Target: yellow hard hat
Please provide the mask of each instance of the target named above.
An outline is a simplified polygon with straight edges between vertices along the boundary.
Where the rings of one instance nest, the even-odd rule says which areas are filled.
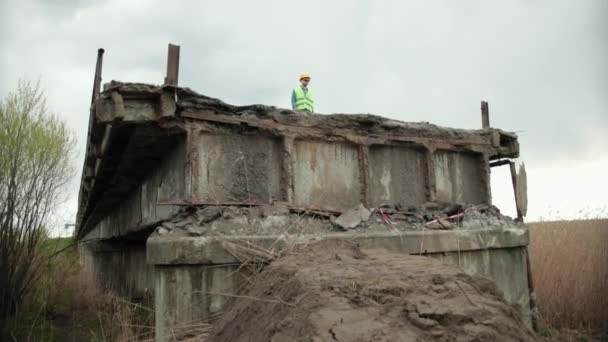
[[[309,79],[311,78],[309,74],[305,73],[303,74],[301,74],[299,80],[301,80],[305,78],[309,78]]]

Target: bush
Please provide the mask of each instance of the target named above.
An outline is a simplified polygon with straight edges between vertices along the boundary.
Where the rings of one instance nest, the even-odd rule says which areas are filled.
[[[8,95],[0,104],[0,322],[18,313],[24,300],[30,291],[40,274],[40,269],[46,261],[39,251],[40,243],[46,235],[45,226],[51,213],[59,201],[61,192],[72,176],[71,162],[73,147],[73,138],[65,123],[47,109],[44,94],[38,85],[33,86],[26,82],[20,82],[17,91]]]

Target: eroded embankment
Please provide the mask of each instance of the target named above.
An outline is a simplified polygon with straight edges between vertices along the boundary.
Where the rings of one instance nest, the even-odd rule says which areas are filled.
[[[517,309],[507,303],[491,281],[480,277],[473,277],[433,259],[420,256],[407,256],[380,250],[362,250],[353,243],[339,240],[328,240],[304,246],[299,246],[273,262],[254,278],[248,291],[235,301],[216,325],[209,341],[425,341],[429,340],[448,341],[532,341],[537,338],[525,325]]]

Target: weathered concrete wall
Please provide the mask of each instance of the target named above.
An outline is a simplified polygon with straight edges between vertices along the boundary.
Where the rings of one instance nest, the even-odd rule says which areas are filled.
[[[193,172],[193,179],[196,191],[195,198],[205,201],[216,202],[254,201],[268,203],[272,200],[281,200],[281,194],[280,183],[282,178],[281,171],[281,143],[279,139],[269,136],[257,135],[221,134],[201,134],[194,136],[192,144],[197,147],[198,165]]]
[[[222,241],[250,241],[258,245],[279,250],[289,245],[290,241],[276,237],[189,237],[169,238],[165,236],[154,236],[148,240],[148,263],[156,264],[156,274],[155,303],[157,312],[156,321],[157,341],[169,341],[168,331],[178,328],[185,323],[206,318],[220,310],[226,301],[228,295],[237,293],[242,286],[246,286],[246,277],[250,275],[239,273],[240,262],[222,247]],[[526,229],[508,229],[504,230],[486,230],[407,232],[400,235],[392,234],[370,234],[354,236],[347,233],[326,234],[315,238],[353,239],[363,248],[381,248],[404,254],[421,254],[438,259],[461,268],[468,274],[485,276],[494,280],[509,302],[520,306],[525,317],[529,320],[529,301],[526,256],[526,246],[528,242],[528,234]]]
[[[111,212],[95,225],[93,229],[82,240],[104,239],[115,238],[139,231],[142,227],[146,227],[159,221],[170,217],[177,211],[177,206],[167,205],[160,205],[163,201],[172,200],[176,198],[183,198],[187,197],[186,182],[186,160],[185,141],[175,146],[140,184]]]
[[[472,275],[480,275],[492,279],[503,293],[506,300],[511,303],[519,306],[526,322],[531,325],[530,299],[528,285],[526,253],[527,253],[526,247],[515,247],[513,248],[491,249],[442,253],[434,253],[425,255],[444,261],[444,263],[456,266],[464,270],[465,273]]]
[[[160,265],[155,268],[155,320],[160,323],[155,326],[156,341],[171,341],[174,334],[179,334],[180,327],[189,326],[199,321],[207,319],[221,312],[230,297],[226,296],[234,293],[247,283],[245,276],[245,270],[238,270],[238,265]]]
[[[154,286],[154,265],[151,265],[146,262],[146,246],[145,241],[90,241],[88,242],[80,242],[78,246],[80,255],[80,259],[81,265],[88,277],[103,288],[109,288],[121,295],[130,298],[143,298],[152,294]]]
[[[298,140],[295,144],[294,167],[294,204],[305,206],[337,208],[352,207],[361,202],[361,187],[358,149],[356,145],[342,143]]]
[[[482,154],[466,153],[440,150],[435,152],[434,158],[436,191],[436,199],[443,202],[464,203],[489,203],[490,197],[486,171],[489,167],[484,160]]]
[[[376,207],[384,204],[414,206],[430,201],[477,204],[490,202],[487,162],[482,154],[439,150],[433,152],[420,145],[373,145],[369,147],[342,141],[288,139],[253,131],[243,135],[224,127],[218,132],[209,133],[209,125],[196,130],[173,148],[142,183],[96,225],[85,239],[111,238],[129,234],[171,216],[179,206],[169,204],[225,203],[252,202],[263,203],[284,202],[303,207],[342,209],[350,208],[362,203],[368,207]]]
[[[419,147],[415,148],[402,146],[391,146],[375,145],[370,147],[369,154],[370,201],[373,208],[384,204],[395,205],[399,204],[404,206],[413,205],[418,205],[427,201],[428,196],[427,193],[428,181],[426,151]]]

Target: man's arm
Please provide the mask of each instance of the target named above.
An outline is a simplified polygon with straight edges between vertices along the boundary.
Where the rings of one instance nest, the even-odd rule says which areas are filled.
[[[291,99],[292,109],[295,110],[296,108],[296,97],[295,90],[296,89],[292,90],[292,94]]]

